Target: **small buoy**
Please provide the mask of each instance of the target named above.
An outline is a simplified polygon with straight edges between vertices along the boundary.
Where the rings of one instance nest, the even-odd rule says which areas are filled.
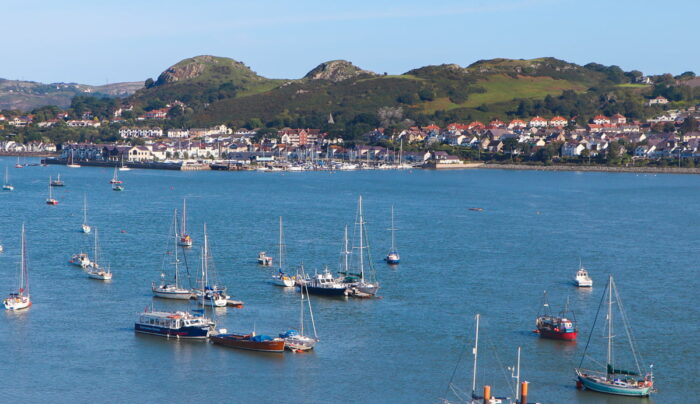
[[[126,230],[122,230],[124,229],[120,230],[120,233],[127,233]]]

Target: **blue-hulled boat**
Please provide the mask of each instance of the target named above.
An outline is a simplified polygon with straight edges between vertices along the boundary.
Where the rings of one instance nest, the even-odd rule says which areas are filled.
[[[347,286],[334,277],[326,267],[323,273],[314,275],[310,277],[299,278],[298,280],[300,291],[303,287],[310,294],[329,296],[346,296]]]
[[[654,386],[653,365],[649,365],[649,371],[643,376],[638,351],[633,340],[631,330],[628,324],[612,275],[606,287],[608,308],[606,315],[607,319],[607,337],[608,342],[607,353],[607,365],[605,371],[596,371],[584,369],[581,366],[586,355],[587,345],[580,363],[576,371],[578,388],[584,388],[603,393],[626,396],[646,397],[655,392]],[[635,371],[616,368],[614,363],[613,344],[613,298],[620,309],[620,313],[626,328],[626,332],[636,367]],[[604,291],[599,307],[598,314],[606,296]],[[591,335],[595,331],[591,328]]]
[[[201,315],[202,309],[199,314],[194,314],[180,311],[174,312],[162,312],[150,310],[140,313],[134,327],[135,332],[179,339],[206,339],[215,329],[215,323],[209,319]]]

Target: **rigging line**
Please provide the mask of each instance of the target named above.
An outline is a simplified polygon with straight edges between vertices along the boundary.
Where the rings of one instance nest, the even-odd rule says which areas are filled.
[[[606,292],[609,286],[607,283],[606,286],[603,292],[596,314],[593,325],[592,324],[591,331],[587,340],[586,345],[579,364],[578,368],[581,368],[582,366],[583,361],[586,356],[586,353],[590,343],[593,333],[593,331],[597,322],[601,307],[602,307],[604,299],[605,299]]]
[[[187,279],[190,291],[192,288],[193,290],[192,284],[191,277],[187,260],[187,255],[184,246],[181,246],[184,265],[185,265],[185,269],[187,274]]]
[[[641,355],[637,351],[635,342],[631,333],[631,326],[630,326],[624,309],[616,287],[614,289],[616,299],[620,310],[621,316],[632,352],[638,372],[641,376],[642,374],[641,368],[639,364],[638,354],[641,360]]]
[[[465,344],[462,348],[462,350],[459,355],[457,364],[456,364],[454,369],[453,370],[448,386],[445,391],[445,395],[447,395],[448,391],[452,386],[453,381],[459,366],[467,349],[467,345]]]
[[[505,369],[502,361],[501,361],[495,346],[490,338],[484,338],[489,345],[490,343],[491,349],[503,376],[506,381],[506,383],[510,389],[513,394],[515,393],[512,383],[512,377],[506,374]]]

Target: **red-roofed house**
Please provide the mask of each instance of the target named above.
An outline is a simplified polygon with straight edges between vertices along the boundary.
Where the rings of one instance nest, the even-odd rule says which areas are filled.
[[[526,124],[523,120],[517,119],[513,119],[508,125],[508,129],[521,129],[526,127],[527,126]]]
[[[545,127],[548,125],[548,121],[542,117],[536,116],[529,121],[529,126],[531,127],[538,128]]]
[[[489,122],[488,128],[491,129],[503,128],[505,127],[505,123],[497,119],[493,119],[493,120]]]
[[[618,113],[618,114],[613,115],[610,120],[612,124],[620,125],[628,123],[627,122],[626,117]]]
[[[435,131],[439,131],[440,129],[440,127],[434,124],[429,125],[421,128],[426,132]]]
[[[549,126],[554,127],[564,127],[568,125],[568,120],[565,118],[561,116],[556,116],[552,118],[551,118],[549,122]]]
[[[458,131],[468,130],[468,125],[460,123],[452,123],[448,125],[447,124],[446,130],[451,132]]]
[[[592,120],[594,124],[599,125],[610,124],[611,122],[609,118],[603,115],[596,115]]]
[[[476,129],[476,130],[485,128],[485,125],[479,121],[472,121],[467,127],[468,130],[472,130]]]

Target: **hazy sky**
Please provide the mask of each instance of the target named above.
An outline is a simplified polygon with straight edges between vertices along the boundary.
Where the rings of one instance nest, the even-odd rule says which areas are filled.
[[[582,64],[593,61],[607,65],[616,64],[626,70],[638,69],[648,74],[668,72],[676,74],[689,70],[700,73],[700,54],[697,50],[695,26],[700,18],[700,0],[635,1],[619,0],[394,0],[323,0],[270,1],[204,0],[104,0],[2,1],[0,6],[2,46],[0,50],[0,77],[48,82],[66,81],[94,84],[122,81],[138,81],[157,76],[162,70],[184,58],[204,54],[230,57],[243,62],[262,75],[275,78],[299,78],[322,61],[344,58],[365,69],[393,74],[430,64],[454,63],[467,65],[477,60],[499,57],[524,58],[551,56]]]

